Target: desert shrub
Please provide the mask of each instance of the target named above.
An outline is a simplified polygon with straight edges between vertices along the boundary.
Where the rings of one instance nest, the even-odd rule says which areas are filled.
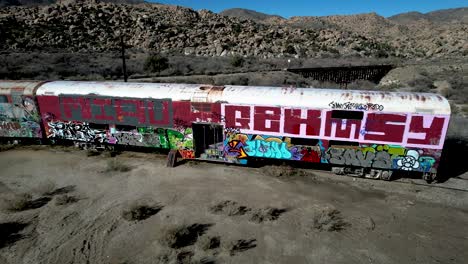
[[[219,236],[203,236],[198,240],[197,244],[201,249],[205,251],[219,248],[221,244],[221,237]]]
[[[232,256],[236,255],[236,254],[256,247],[257,246],[256,242],[257,243],[256,239],[238,239],[240,240],[228,241],[223,241],[221,244],[222,249],[227,252]]]
[[[227,201],[220,202],[209,208],[210,212],[217,214],[222,214],[230,216],[234,216],[243,215],[252,210],[251,209],[251,208],[241,205],[234,201],[226,200]]]
[[[50,180],[47,180],[40,183],[35,187],[33,191],[41,195],[48,195],[56,189],[56,184]]]
[[[21,194],[14,194],[8,195],[1,200],[1,206],[0,204],[1,209],[11,211],[22,211],[39,208],[47,204],[51,199],[50,197],[41,197],[37,199],[32,199],[32,195],[28,193]]]
[[[345,222],[341,216],[340,212],[337,210],[328,208],[323,210],[318,214],[314,216],[313,225],[314,228],[321,231],[340,231],[344,229],[348,224]]]
[[[55,197],[55,204],[61,206],[59,205],[64,205],[74,203],[78,201],[78,199],[76,197],[68,195],[60,195]]]
[[[254,210],[249,220],[253,222],[260,223],[264,222],[265,221],[273,221],[278,219],[280,215],[287,211],[286,209],[282,209],[270,207],[266,207],[268,208],[258,209]]]
[[[168,68],[169,66],[169,62],[167,58],[162,56],[158,54],[152,54],[147,57],[144,64],[144,69],[145,71],[154,72],[158,72],[158,73]]]
[[[107,164],[106,172],[127,172],[131,170],[132,168],[132,167],[127,165],[119,160],[115,159],[112,159],[108,161]]]
[[[412,89],[412,91],[417,92],[429,92],[430,90],[435,88],[434,84],[433,86],[433,81],[432,79],[423,77],[424,78],[420,78],[409,81],[408,84]]]
[[[235,67],[242,67],[245,61],[243,57],[241,56],[233,56],[231,59],[230,64]]]
[[[184,224],[176,226],[171,226],[167,228],[162,232],[162,236],[159,238],[160,243],[174,249],[178,249],[195,244],[199,238],[201,236],[207,231],[211,224],[197,224],[187,225]]]
[[[296,54],[296,52],[295,48],[291,45],[287,45],[284,52],[288,54],[292,54],[292,55]]]
[[[122,211],[122,218],[123,218],[128,221],[140,221],[148,218],[156,214],[160,211],[162,210],[163,206],[157,203],[147,204],[135,203]]]
[[[265,166],[263,169],[266,175],[276,177],[292,177],[305,176],[306,174],[305,172],[299,169],[294,168],[294,167],[283,165],[284,166],[273,165],[271,166]]]
[[[3,198],[1,206],[3,210],[14,211],[21,211],[26,209],[32,200],[32,195],[30,194],[23,193],[21,194],[11,194]]]

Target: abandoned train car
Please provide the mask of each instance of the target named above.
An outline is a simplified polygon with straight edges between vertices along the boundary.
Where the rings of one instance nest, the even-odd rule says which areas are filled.
[[[42,139],[41,121],[34,94],[36,89],[44,82],[22,81],[0,81],[0,139],[5,140],[21,140],[25,141]]]
[[[448,101],[440,95],[425,93],[415,93],[298,88],[232,86],[219,86],[188,84],[53,81],[44,83],[37,88],[35,95],[39,107],[44,137],[50,139],[69,140],[86,144],[123,145],[177,150],[183,158],[246,164],[253,159],[278,159],[331,164],[337,173],[353,173],[374,178],[389,179],[393,171],[398,170],[421,172],[426,179],[434,177],[439,163],[450,116],[450,107]],[[12,132],[17,126],[5,126],[2,120],[2,134]]]

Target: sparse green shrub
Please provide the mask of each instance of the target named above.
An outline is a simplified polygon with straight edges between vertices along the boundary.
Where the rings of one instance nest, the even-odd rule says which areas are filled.
[[[147,57],[144,64],[144,69],[145,71],[154,72],[158,72],[158,73],[168,68],[169,66],[168,59],[158,54],[152,54]]]
[[[235,56],[231,58],[231,60],[230,64],[235,67],[242,67],[245,61],[243,57],[241,56]]]

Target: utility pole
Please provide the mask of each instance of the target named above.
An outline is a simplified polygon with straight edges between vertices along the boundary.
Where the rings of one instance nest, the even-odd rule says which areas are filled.
[[[121,48],[122,64],[123,71],[124,77],[124,82],[127,82],[128,77],[127,74],[126,64],[125,55],[125,47],[123,35],[120,35]]]

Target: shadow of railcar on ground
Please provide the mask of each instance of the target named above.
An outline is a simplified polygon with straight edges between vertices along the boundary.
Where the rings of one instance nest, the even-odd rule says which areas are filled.
[[[445,141],[440,164],[438,169],[437,180],[439,182],[445,182],[451,178],[458,177],[464,173],[468,172],[468,140],[463,138],[449,138]]]

